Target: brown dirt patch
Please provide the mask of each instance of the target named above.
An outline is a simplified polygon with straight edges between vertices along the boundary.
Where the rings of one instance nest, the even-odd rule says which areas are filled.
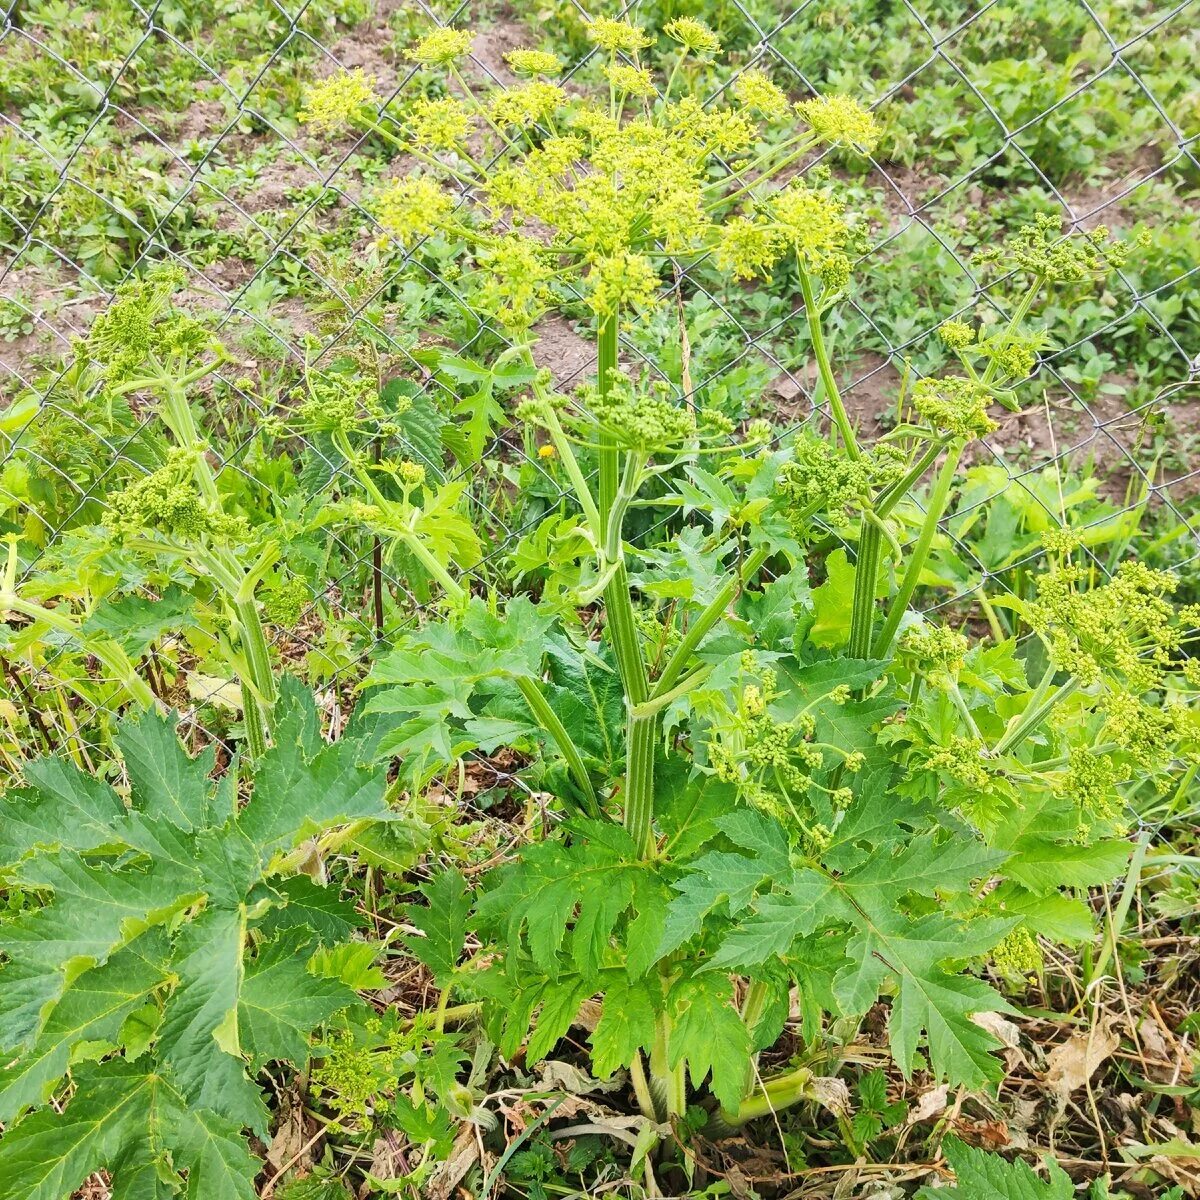
[[[901,376],[885,355],[865,351],[836,372],[842,399],[853,426],[870,441],[882,433],[891,425],[900,386]],[[772,410],[790,423],[803,422],[811,413],[810,399],[818,382],[816,364],[811,361],[799,369],[783,373],[774,380],[765,399]]]
[[[538,340],[534,354],[538,364],[549,369],[558,388],[570,388],[582,382],[595,371],[596,353],[594,345],[578,333],[566,319],[559,316],[547,316],[533,328]]]

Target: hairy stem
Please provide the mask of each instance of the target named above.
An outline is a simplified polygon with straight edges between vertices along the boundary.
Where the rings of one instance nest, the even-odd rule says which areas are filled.
[[[602,533],[607,523],[608,516],[617,494],[619,474],[619,452],[611,436],[604,433],[599,433],[599,512]],[[618,355],[618,317],[614,313],[600,324],[597,337],[597,390],[601,396],[606,396],[611,389],[612,373],[616,370]]]
[[[812,1086],[813,1074],[809,1068],[800,1068],[764,1082],[760,1090],[744,1099],[736,1111],[720,1110],[710,1123],[709,1130],[714,1133],[725,1132],[738,1128],[753,1119],[775,1113],[806,1100],[820,1100]]]

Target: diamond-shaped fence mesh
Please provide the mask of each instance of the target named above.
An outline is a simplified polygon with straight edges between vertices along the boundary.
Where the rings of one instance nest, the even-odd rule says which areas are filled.
[[[6,524],[36,550],[21,561],[24,580],[34,579],[46,554],[61,559],[74,529],[97,521],[112,479],[126,472],[148,412],[118,431],[95,424],[93,404],[76,389],[69,351],[120,285],[154,263],[172,261],[188,271],[187,307],[210,318],[234,356],[206,385],[214,468],[254,480],[281,468],[258,457],[255,430],[312,366],[366,343],[393,368],[438,389],[412,356],[427,322],[424,296],[468,310],[449,265],[428,254],[378,253],[370,194],[380,181],[406,170],[363,137],[322,144],[295,120],[304,84],[347,66],[373,74],[387,116],[401,111],[422,82],[401,51],[434,23],[479,29],[467,77],[480,90],[511,79],[502,54],[517,45],[549,44],[570,61],[567,81],[587,81],[591,55],[580,30],[589,10],[571,0],[533,8],[350,0],[247,4],[245,0],[77,5],[45,0],[9,4],[0,33],[0,497]],[[1111,523],[1122,510],[1152,515],[1163,528],[1164,560],[1183,567],[1200,551],[1192,504],[1200,475],[1191,447],[1200,430],[1200,249],[1196,0],[1165,7],[1147,2],[907,0],[699,0],[684,8],[720,27],[729,63],[699,77],[709,101],[723,97],[740,71],[764,68],[796,98],[837,91],[860,95],[883,115],[890,134],[876,158],[855,167],[835,155],[813,156],[797,169],[831,169],[870,222],[871,239],[831,328],[846,395],[860,424],[875,428],[905,378],[939,370],[938,324],[984,305],[1006,313],[1006,282],[980,276],[973,253],[1031,212],[1059,210],[1068,228],[1152,229],[1154,246],[1112,277],[1100,295],[1054,309],[1057,340],[1046,347],[1026,388],[1035,399],[983,444],[975,465],[989,465],[942,524],[960,572],[940,582],[939,607],[977,593],[993,575],[1025,571],[1039,550],[992,558],[967,534],[975,509],[1015,486],[1057,523],[1072,471],[1090,465],[1106,503],[1093,519]],[[717,404],[731,397],[790,426],[822,417],[801,306],[767,289],[719,287],[697,263],[676,269],[655,324],[624,334],[622,355],[664,375],[684,399]],[[338,615],[343,643],[329,645],[316,622],[288,632],[284,653],[311,655],[326,686],[354,678],[371,649],[420,613],[422,598],[400,571],[382,562],[371,539],[335,523],[325,526],[317,601]],[[544,360],[564,388],[595,372],[590,344],[558,317],[540,327]],[[471,494],[488,512],[497,555],[526,533],[493,478]],[[658,26],[680,6],[634,3],[602,9]],[[37,708],[38,672],[5,666],[14,697]],[[222,681],[197,678],[184,707],[219,698]],[[513,464],[527,457],[521,443],[505,439],[487,458]],[[479,318],[457,348],[502,335]],[[679,327],[690,328],[689,361],[681,374]],[[391,595],[385,612],[371,579],[382,578]],[[47,651],[39,670],[50,671],[64,647]]]

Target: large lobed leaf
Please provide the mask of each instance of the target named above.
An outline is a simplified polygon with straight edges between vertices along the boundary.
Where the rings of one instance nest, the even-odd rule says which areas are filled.
[[[383,773],[360,765],[365,752],[352,736],[327,744],[308,694],[288,684],[280,701],[274,746],[259,762],[248,801],[238,811],[235,787],[211,781],[212,755],[190,758],[168,719],[152,712],[122,729],[119,742],[129,787],[128,806],[112,788],[56,758],[29,764],[25,785],[0,798],[2,864],[22,886],[45,899],[0,926],[0,948],[10,961],[0,970],[0,1122],[0,1200],[62,1200],[97,1168],[111,1172],[116,1196],[165,1196],[183,1190],[196,1200],[248,1200],[257,1169],[241,1130],[266,1133],[266,1107],[248,1071],[274,1059],[304,1065],[311,1031],[357,999],[350,986],[307,969],[316,948],[351,932],[354,922],[337,900],[305,878],[273,882],[282,853],[321,830],[350,821],[386,818]],[[71,1069],[75,1089],[61,1114],[41,1107],[58,1088],[79,1047],[100,1063]]]

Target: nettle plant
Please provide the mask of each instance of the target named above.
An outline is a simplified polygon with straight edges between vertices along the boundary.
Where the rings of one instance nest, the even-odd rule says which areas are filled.
[[[448,87],[393,122],[360,74],[335,76],[308,98],[309,121],[369,129],[424,165],[381,192],[375,210],[388,237],[413,250],[427,237],[457,248],[467,298],[506,338],[493,363],[528,373],[512,415],[569,496],[537,594],[509,594],[448,539],[422,535],[434,490],[416,464],[374,464],[368,434],[340,421],[341,446],[363,487],[362,519],[391,531],[444,596],[441,615],[401,641],[374,666],[364,704],[398,722],[380,752],[400,755],[410,784],[457,773],[463,754],[508,745],[541,752],[528,774],[553,800],[539,838],[489,874],[475,896],[453,871],[439,881],[436,904],[409,917],[428,936],[411,941],[447,996],[482,1001],[489,1033],[504,1056],[536,1063],[580,1020],[585,1000],[604,1002],[590,1032],[591,1068],[601,1076],[627,1069],[640,1111],[656,1122],[681,1117],[694,1096],[722,1129],[806,1099],[842,1105],[816,1067],[881,997],[889,1001],[888,1036],[898,1066],[976,1088],[1001,1077],[996,1040],[979,1015],[1013,1010],[984,977],[1037,971],[1040,938],[1071,944],[1093,935],[1086,890],[1120,874],[1128,857],[1123,781],[1148,773],[1166,787],[1173,762],[1196,755],[1195,666],[1180,650],[1195,613],[1172,612],[1170,577],[1130,562],[1105,582],[1065,530],[1053,536],[1035,600],[991,599],[1018,610],[1019,638],[982,637],[967,611],[928,618],[911,608],[968,446],[995,428],[990,406],[1012,403],[1048,335],[1029,324],[1046,292],[1099,279],[1125,252],[1102,232],[1071,238],[1046,221],[1020,230],[994,256],[998,277],[1020,284],[1010,321],[954,319],[940,333],[962,364],[956,374],[921,380],[901,399],[902,423],[864,446],[843,404],[823,333],[823,317],[846,294],[861,233],[830,185],[777,181],[781,169],[824,143],[865,151],[878,136],[872,116],[844,96],[793,103],[761,72],[742,73],[722,105],[673,94],[686,59],[717,54],[716,37],[684,17],[664,27],[679,53],[662,88],[637,59],[651,40],[638,26],[602,18],[588,26],[610,87],[607,99],[576,98],[552,81],[560,66],[552,55],[518,49],[506,60],[530,81],[477,98],[458,73],[472,35],[441,28],[408,53]],[[761,426],[738,432],[619,362],[619,330],[659,304],[668,270],[710,256],[732,279],[790,278],[800,295],[830,426],[777,440]],[[592,312],[598,367],[594,382],[574,396],[558,394],[536,351],[538,318],[582,304]],[[777,1041],[795,1001],[803,1017],[792,1068],[763,1079],[756,1058]],[[638,546],[626,537],[633,515],[662,524],[665,536]]]

